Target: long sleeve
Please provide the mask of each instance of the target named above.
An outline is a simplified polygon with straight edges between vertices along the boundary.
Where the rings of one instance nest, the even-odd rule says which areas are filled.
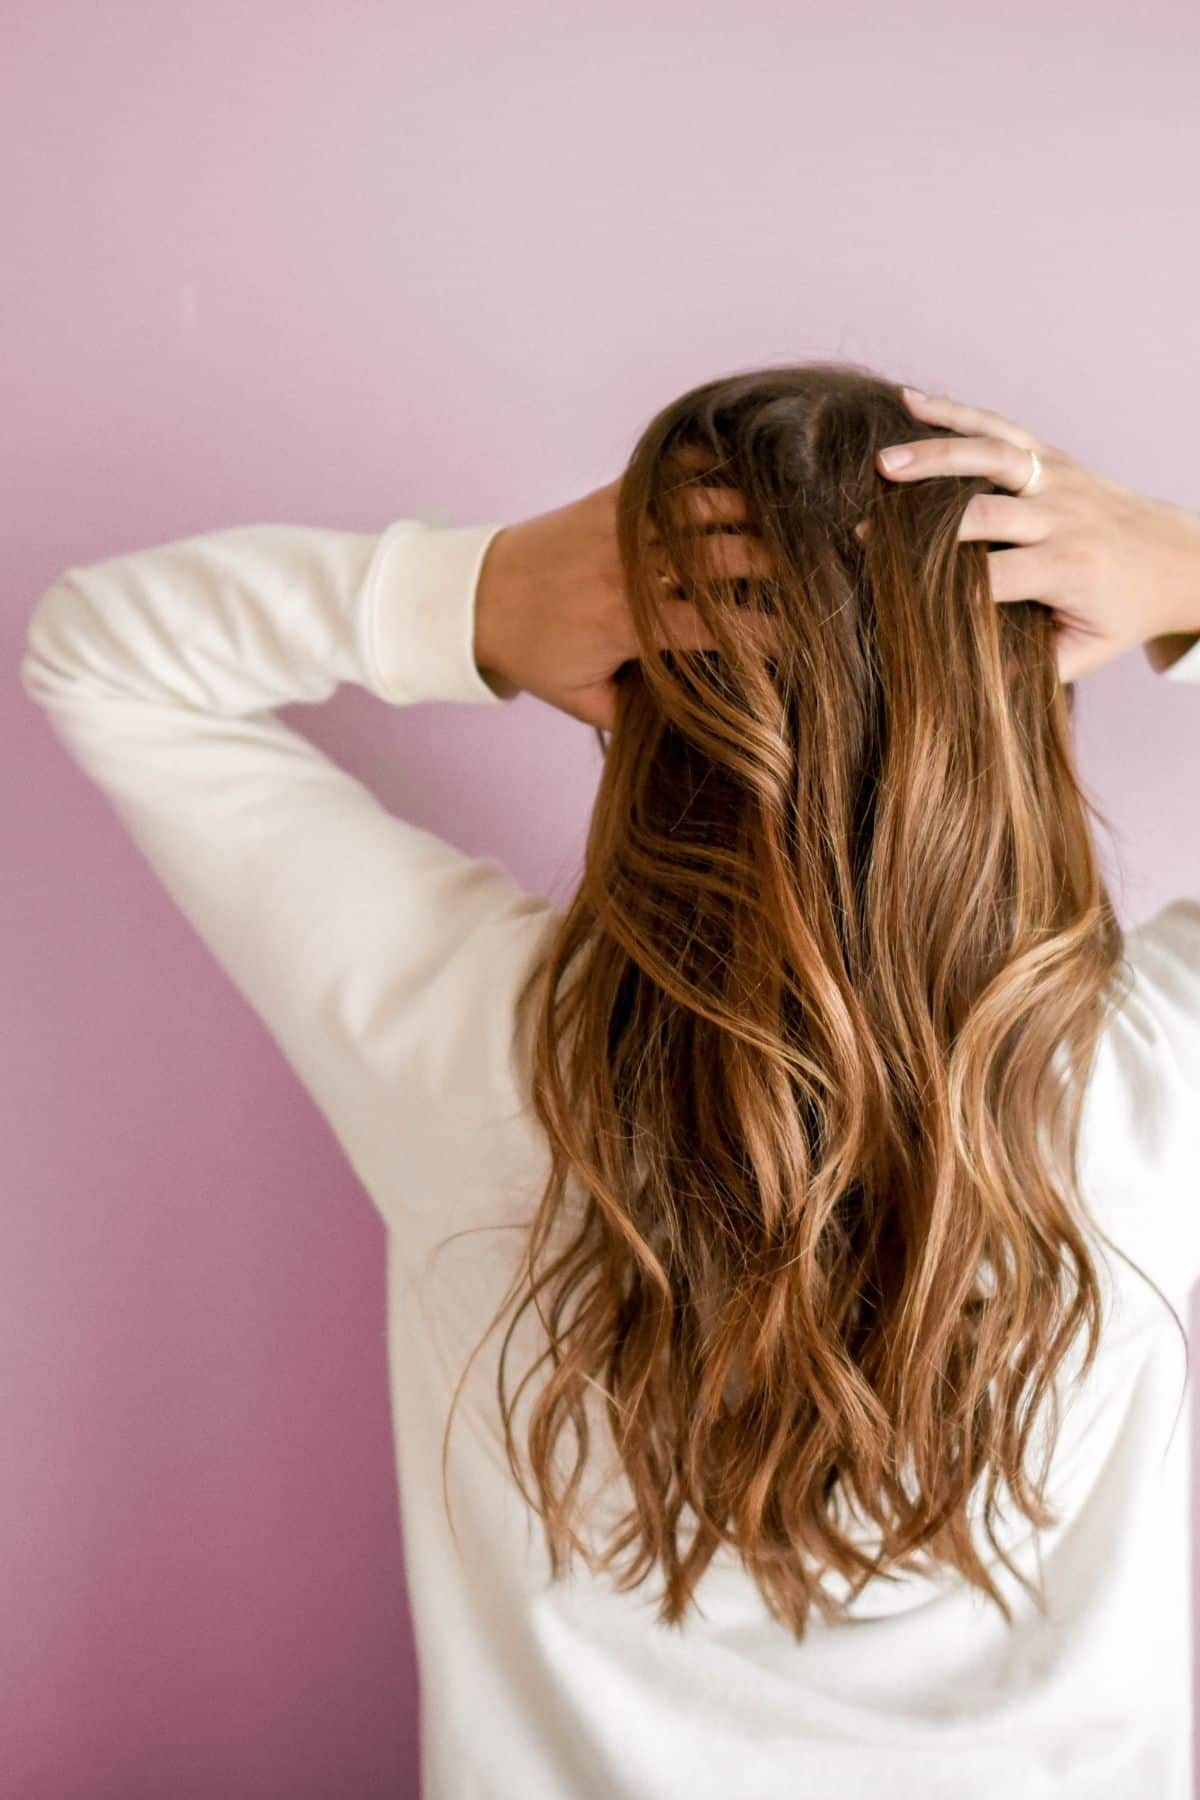
[[[553,915],[548,900],[525,893],[496,861],[470,857],[425,830],[394,816],[366,787],[272,713],[279,704],[324,701],[341,682],[357,683],[395,706],[433,699],[502,706],[473,661],[474,601],[481,560],[498,525],[446,529],[403,520],[374,535],[277,524],[220,530],[63,572],[35,605],[20,678],[79,767],[104,793],[167,890],[262,1021],[321,1110],[388,1225],[433,1204],[439,1185],[469,1172],[472,1157],[495,1156],[500,1134],[522,1109],[512,1038],[516,991]]]

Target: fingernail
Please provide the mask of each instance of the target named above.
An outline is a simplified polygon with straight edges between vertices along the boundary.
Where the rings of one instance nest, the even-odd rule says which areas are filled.
[[[902,386],[902,393],[907,401],[922,401],[928,397],[923,391],[907,386]]]
[[[879,454],[879,459],[886,470],[890,471],[904,466],[912,461],[913,453],[908,447],[898,446],[881,450]]]

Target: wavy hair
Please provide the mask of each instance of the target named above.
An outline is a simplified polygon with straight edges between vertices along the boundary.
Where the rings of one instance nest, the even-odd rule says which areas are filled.
[[[555,1575],[577,1550],[595,1572],[630,1552],[622,1589],[662,1571],[661,1622],[680,1623],[717,1548],[734,1551],[775,1616],[802,1638],[812,1604],[829,1620],[843,1610],[820,1585],[825,1569],[860,1587],[895,1568],[943,1564],[1012,1614],[970,1529],[974,1494],[992,1547],[1027,1589],[994,1530],[1003,1489],[1035,1526],[1056,1522],[1043,1491],[1059,1415],[1055,1376],[1073,1350],[1083,1376],[1098,1350],[1102,1295],[1077,1191],[1076,1149],[1084,1089],[1123,951],[1072,754],[1073,690],[1057,677],[1052,613],[1038,602],[994,603],[983,544],[956,537],[970,498],[999,489],[981,477],[888,484],[874,466],[880,446],[938,432],[913,420],[896,385],[854,365],[819,363],[739,373],[695,388],[658,413],[638,440],[619,488],[619,544],[642,655],[624,667],[578,888],[520,996],[530,1047],[532,1104],[551,1147],[551,1168],[516,1279],[489,1331],[514,1307],[496,1374],[508,1459],[521,1491],[542,1520]],[[600,1395],[632,1502],[601,1555],[578,1532],[590,1395]],[[763,577],[722,579],[684,503],[705,487],[732,490],[771,563]],[[712,631],[715,649],[663,652],[657,630],[670,629],[664,567]],[[532,1304],[544,1328],[545,1348],[512,1395],[506,1366],[516,1322]],[[517,1399],[544,1368],[524,1444],[533,1484],[522,1469],[514,1424]],[[1026,1469],[1043,1406],[1052,1417],[1040,1470]],[[875,1528],[876,1550],[855,1539],[845,1508]]]

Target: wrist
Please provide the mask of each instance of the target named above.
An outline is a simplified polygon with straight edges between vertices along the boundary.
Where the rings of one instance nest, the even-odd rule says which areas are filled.
[[[515,575],[511,526],[504,526],[491,540],[486,548],[477,580],[474,601],[473,656],[480,675],[501,698],[511,698],[521,691],[506,664],[505,643],[511,641],[511,620]]]
[[[1200,515],[1170,503],[1160,502],[1164,525],[1164,538],[1169,551],[1162,603],[1153,631],[1146,641],[1148,655],[1151,645],[1174,646],[1172,651],[1160,650],[1169,662],[1200,633]]]

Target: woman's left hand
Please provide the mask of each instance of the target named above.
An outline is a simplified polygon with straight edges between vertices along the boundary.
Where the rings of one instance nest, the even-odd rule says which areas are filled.
[[[487,548],[476,589],[474,657],[481,673],[505,699],[524,689],[586,723],[611,730],[615,714],[617,669],[641,654],[631,615],[617,542],[617,480],[565,505],[502,529]],[[681,489],[680,508],[684,527],[709,528],[706,544],[710,569],[721,580],[770,572],[770,563],[760,539],[735,527],[744,516],[744,502],[735,489],[697,486]],[[693,604],[663,588],[670,629],[657,639],[663,649],[697,650],[714,646]],[[733,529],[712,532],[713,524],[730,525]]]

